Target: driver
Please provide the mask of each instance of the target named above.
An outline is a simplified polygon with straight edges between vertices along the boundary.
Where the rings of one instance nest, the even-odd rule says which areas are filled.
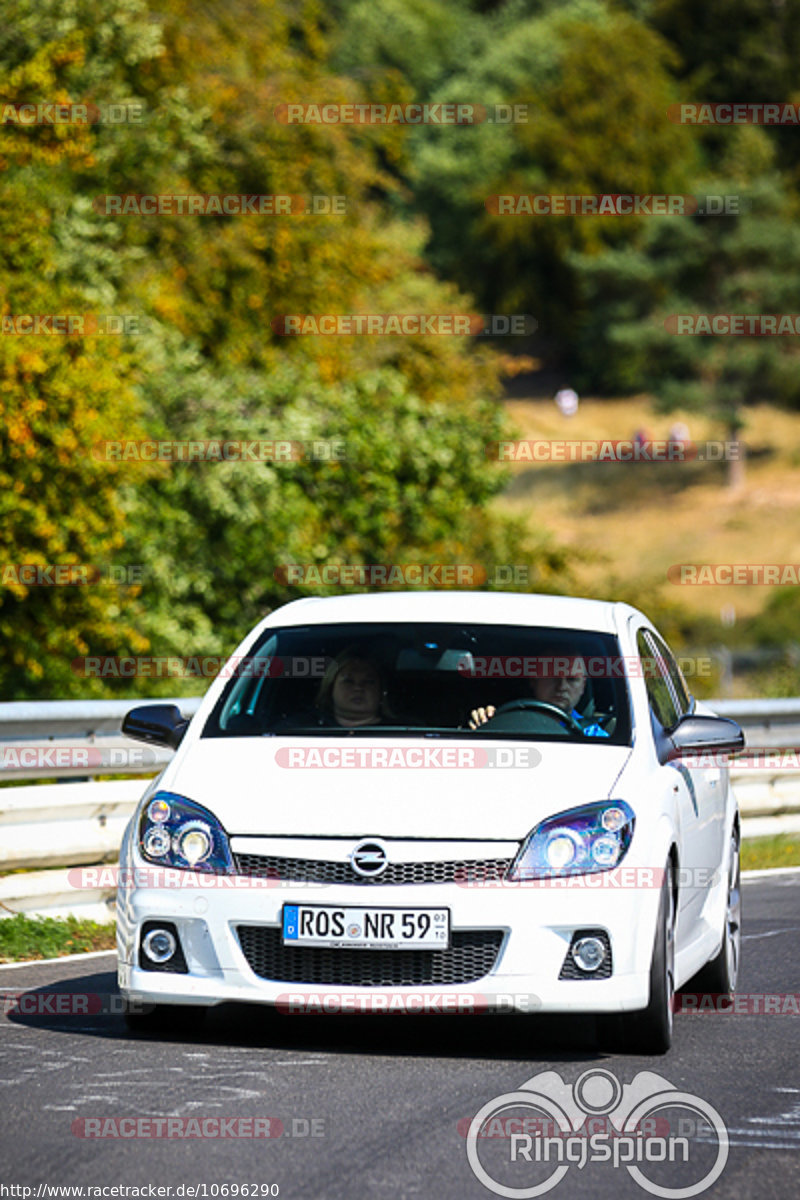
[[[553,705],[572,717],[586,737],[609,737],[609,733],[593,720],[582,715],[576,708],[586,685],[587,672],[584,660],[581,656],[571,656],[564,662],[563,669],[559,663],[559,671],[528,679],[533,698],[542,702]],[[489,705],[475,709],[470,713],[469,728],[474,730],[490,721],[495,714],[496,707]]]

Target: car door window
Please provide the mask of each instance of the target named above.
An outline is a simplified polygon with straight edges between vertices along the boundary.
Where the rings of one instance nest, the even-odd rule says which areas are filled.
[[[682,673],[674,656],[661,638],[651,632],[647,635],[653,643],[665,666],[678,704],[680,716],[684,716],[692,710],[693,704],[693,699]]]
[[[663,729],[670,730],[676,725],[681,715],[674,698],[665,666],[647,632],[642,628],[637,635],[637,645],[651,709],[657,720]]]

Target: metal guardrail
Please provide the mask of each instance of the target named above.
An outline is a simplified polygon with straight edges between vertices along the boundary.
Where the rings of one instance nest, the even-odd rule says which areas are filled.
[[[0,704],[0,783],[28,783],[24,786],[0,787],[0,918],[16,912],[60,916],[70,913],[96,920],[113,919],[114,888],[78,889],[70,879],[69,867],[115,860],[122,834],[146,785],[143,776],[158,773],[174,754],[170,749],[145,746],[123,736],[119,730],[125,713],[145,700],[18,702]],[[740,804],[744,838],[800,832],[800,772],[770,767],[737,771],[733,763],[730,774]],[[732,717],[744,728],[748,747],[800,747],[800,700],[721,700],[708,702],[721,715]],[[193,716],[202,697],[156,701],[176,704],[184,715]],[[28,780],[58,779],[58,783],[30,785]],[[124,775],[124,779],[96,780],[98,775]]]
[[[132,700],[17,702],[0,704],[0,783],[36,779],[84,779],[100,775],[119,774],[156,774],[171,759],[173,752],[167,748],[146,746],[122,735],[120,731],[123,718],[130,709],[148,701]],[[158,699],[158,703],[175,703],[186,716],[193,716],[200,704],[202,696],[182,699]]]
[[[745,733],[747,746],[768,747],[800,747],[800,698],[783,699],[749,699],[741,700],[723,699],[707,701],[714,711],[739,723]]]

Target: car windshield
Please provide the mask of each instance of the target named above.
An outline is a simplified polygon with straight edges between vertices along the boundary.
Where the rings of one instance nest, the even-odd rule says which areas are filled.
[[[203,737],[304,736],[412,736],[570,741],[600,745],[629,745],[631,730],[626,682],[617,640],[610,635],[584,630],[480,624],[415,623],[292,626],[267,629],[246,657],[228,663],[229,680],[203,730]]]

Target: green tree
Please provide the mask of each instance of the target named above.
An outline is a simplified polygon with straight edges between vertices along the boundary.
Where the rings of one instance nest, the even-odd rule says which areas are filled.
[[[291,462],[202,462],[170,464],[145,490],[130,489],[130,528],[148,531],[148,538],[133,536],[126,551],[133,561],[144,562],[149,604],[142,628],[163,653],[215,653],[231,647],[268,609],[301,595],[334,594],[342,588],[287,584],[286,565],[363,564],[472,564],[485,571],[487,585],[492,587],[498,563],[527,565],[530,589],[554,590],[565,574],[565,556],[543,536],[536,542],[524,536],[520,525],[491,518],[485,508],[504,485],[505,473],[487,459],[486,446],[503,436],[504,417],[491,399],[473,403],[468,412],[444,401],[423,400],[394,367],[365,372],[346,384],[325,384],[315,365],[286,363],[268,376],[256,372],[233,378],[215,373],[176,344],[173,355],[162,361],[145,391],[160,414],[165,437],[196,440],[224,438],[269,441],[279,438],[319,449]]]
[[[0,218],[0,274],[5,312],[111,312],[140,318],[141,333],[129,338],[4,339],[0,351],[4,430],[0,468],[9,486],[4,550],[8,561],[127,562],[143,567],[142,591],[13,589],[2,597],[3,633],[14,633],[1,668],[8,695],[82,694],[113,690],[109,682],[76,678],[69,663],[80,655],[225,651],[267,607],[290,595],[275,568],[292,561],[526,562],[547,587],[562,561],[549,545],[523,547],[518,528],[485,512],[503,482],[483,446],[501,436],[497,357],[464,338],[281,338],[272,327],[273,316],[296,312],[469,312],[471,298],[433,274],[421,255],[427,227],[399,210],[400,185],[390,166],[403,154],[398,130],[286,126],[273,117],[276,105],[294,100],[363,98],[365,84],[331,71],[321,7],[311,0],[289,7],[272,0],[196,6],[185,0],[114,0],[99,13],[85,0],[13,0],[13,31],[0,34],[4,102],[141,102],[145,121],[121,125],[0,127],[0,145],[11,201]],[[174,465],[103,461],[91,453],[95,442],[143,437],[343,439],[353,453],[342,463],[308,461],[277,467],[240,463]],[[187,193],[345,194],[346,218],[288,218],[113,215],[102,210],[101,195]],[[174,690],[170,680],[113,684],[116,691]]]
[[[122,549],[126,521],[120,493],[130,468],[103,464],[91,451],[112,426],[124,426],[136,437],[140,404],[133,387],[135,370],[128,347],[121,338],[96,335],[26,334],[18,319],[35,315],[80,315],[92,311],[85,292],[60,268],[60,249],[56,231],[68,205],[73,172],[92,161],[92,130],[79,126],[20,127],[11,123],[0,126],[0,155],[5,173],[3,203],[0,207],[0,599],[0,683],[4,698],[84,695],[103,691],[102,686],[76,676],[71,660],[92,652],[116,636],[142,648],[146,643],[136,630],[141,611],[136,588],[116,588],[109,584],[58,586],[26,584],[19,567],[81,564],[104,571]],[[72,99],[67,78],[85,56],[86,42],[53,14],[26,4],[13,4],[0,33],[0,60],[3,64],[0,104]],[[110,12],[100,29],[132,56],[134,43],[147,44],[150,35],[114,22],[119,13]]]
[[[734,195],[743,212],[739,215],[700,215],[663,218],[644,227],[638,245],[593,256],[576,257],[573,265],[581,280],[581,364],[583,380],[609,391],[650,390],[664,411],[679,407],[715,413],[732,442],[738,442],[748,403],[767,402],[800,407],[797,338],[772,336],[679,336],[678,315],[707,314],[778,314],[796,312],[796,281],[800,265],[800,234],[779,177],[775,172],[745,187],[734,180],[711,179],[701,193]],[[743,447],[730,462],[730,483],[742,482]]]
[[[532,312],[545,335],[563,349],[574,340],[577,292],[569,254],[632,241],[641,217],[505,216],[487,210],[486,199],[499,193],[657,193],[685,191],[697,162],[695,133],[669,124],[664,114],[679,94],[670,73],[679,60],[663,39],[646,25],[602,0],[570,0],[565,4],[507,4],[482,13],[483,5],[413,6],[400,17],[395,0],[349,6],[337,39],[337,61],[354,75],[363,70],[374,80],[382,67],[414,85],[416,99],[526,105],[529,120],[516,124],[485,123],[472,127],[426,125],[409,131],[407,159],[397,169],[410,190],[409,202],[425,213],[432,231],[426,254],[437,271],[475,294],[488,312]],[[423,51],[421,30],[427,20],[430,34]],[[393,39],[396,27],[407,29],[408,37]]]

